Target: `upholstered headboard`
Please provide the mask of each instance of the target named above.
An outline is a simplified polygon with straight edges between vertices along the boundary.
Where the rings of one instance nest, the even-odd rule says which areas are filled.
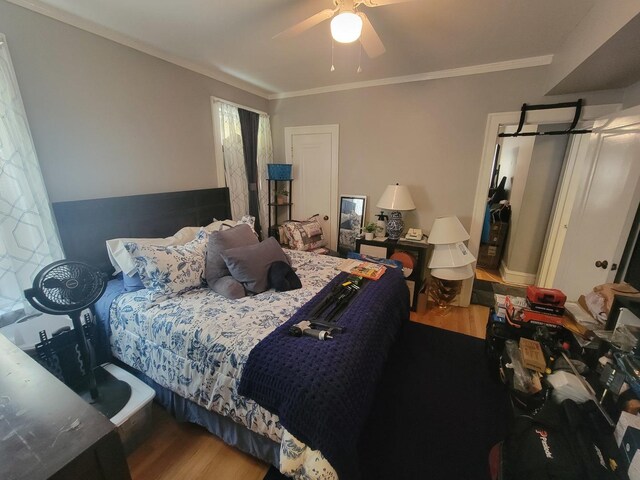
[[[83,261],[99,267],[103,271],[111,273],[113,269],[109,260],[105,244],[106,240],[114,238],[127,238],[165,237],[171,235],[184,226],[204,226],[212,222],[213,218],[226,219],[231,217],[228,188],[209,189],[118,197],[53,203],[53,208],[63,246],[67,259]]]

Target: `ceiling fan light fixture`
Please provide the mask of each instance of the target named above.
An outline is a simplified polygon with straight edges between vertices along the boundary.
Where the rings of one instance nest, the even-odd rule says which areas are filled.
[[[363,23],[362,19],[355,13],[351,11],[344,11],[335,16],[331,21],[331,32],[334,40],[341,43],[351,43],[357,40],[361,35]]]

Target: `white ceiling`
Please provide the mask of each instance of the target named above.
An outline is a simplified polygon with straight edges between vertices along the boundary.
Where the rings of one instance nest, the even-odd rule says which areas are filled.
[[[552,54],[558,51],[563,41],[593,6],[596,0],[421,0],[375,8],[363,7],[386,47],[386,54],[372,60],[362,54],[362,73],[356,73],[360,51],[359,44],[334,46],[336,71],[331,72],[331,44],[328,20],[292,40],[272,39],[275,34],[323,9],[333,7],[331,0],[31,0],[23,3],[37,4],[41,10],[52,7],[111,30],[172,59],[223,79],[233,77],[257,87],[256,91],[266,95],[409,75]]]

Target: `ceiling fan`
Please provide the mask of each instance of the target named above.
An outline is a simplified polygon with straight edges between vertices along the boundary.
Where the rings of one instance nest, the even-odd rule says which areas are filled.
[[[336,8],[323,10],[276,35],[272,38],[291,38],[308,30],[326,20],[331,19],[331,32],[334,40],[341,43],[350,43],[359,39],[366,54],[371,58],[377,57],[385,52],[385,47],[365,13],[358,10],[362,5],[370,8],[406,2],[412,0],[332,0]]]

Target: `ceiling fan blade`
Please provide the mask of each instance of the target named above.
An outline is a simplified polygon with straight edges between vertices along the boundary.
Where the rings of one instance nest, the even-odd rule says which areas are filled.
[[[360,39],[361,44],[369,58],[374,58],[383,54],[386,50],[382,42],[365,13],[359,12],[358,13],[363,22],[362,33]]]
[[[365,0],[361,3],[369,7],[373,7],[384,6],[394,4],[403,3],[411,1],[415,1],[413,0]]]
[[[330,9],[326,9],[310,17],[283,31],[272,37],[273,39],[278,38],[291,38],[300,34],[310,29],[320,23],[334,16],[335,10]]]

